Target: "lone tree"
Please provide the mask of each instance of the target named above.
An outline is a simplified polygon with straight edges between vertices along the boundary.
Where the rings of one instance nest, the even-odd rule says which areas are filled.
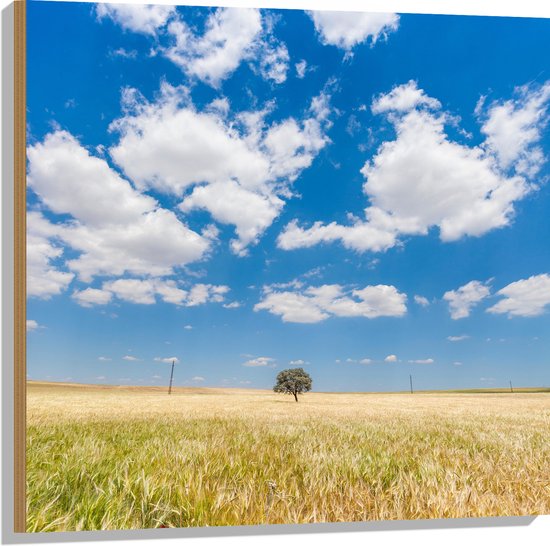
[[[298,402],[298,398],[297,395],[311,390],[312,386],[312,380],[309,374],[302,369],[304,368],[293,368],[281,371],[277,376],[276,380],[277,382],[273,389],[275,392],[294,395],[295,401]]]

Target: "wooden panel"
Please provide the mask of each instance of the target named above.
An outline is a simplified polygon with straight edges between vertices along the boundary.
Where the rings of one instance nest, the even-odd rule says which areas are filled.
[[[14,532],[25,532],[26,522],[26,482],[25,478],[26,430],[26,0],[17,0],[14,5],[14,82],[15,86],[14,101],[14,229],[15,238],[14,253],[14,406]]]

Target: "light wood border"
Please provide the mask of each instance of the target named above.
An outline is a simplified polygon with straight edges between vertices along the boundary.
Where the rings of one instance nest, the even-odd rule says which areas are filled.
[[[26,451],[26,0],[15,0],[14,5],[14,171],[14,321],[14,532],[21,533],[26,531],[26,477],[25,473]]]

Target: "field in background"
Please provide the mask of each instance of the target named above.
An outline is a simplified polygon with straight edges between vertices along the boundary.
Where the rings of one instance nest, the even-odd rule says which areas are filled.
[[[27,401],[27,530],[31,532],[79,530],[323,522],[550,514],[550,394],[541,392],[485,393],[346,394],[308,393],[296,404],[292,397],[259,390],[176,388],[170,397],[164,388],[86,386],[29,382]]]

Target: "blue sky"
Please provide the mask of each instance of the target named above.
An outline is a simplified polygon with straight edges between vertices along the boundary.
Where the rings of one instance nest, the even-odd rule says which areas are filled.
[[[302,365],[313,377],[315,391],[407,390],[410,373],[417,388],[440,389],[549,384],[550,218],[549,164],[550,34],[547,20],[476,17],[157,7],[30,2],[28,8],[28,374],[31,379],[116,384],[167,384],[171,358],[178,358],[174,384],[270,388],[279,370]]]

